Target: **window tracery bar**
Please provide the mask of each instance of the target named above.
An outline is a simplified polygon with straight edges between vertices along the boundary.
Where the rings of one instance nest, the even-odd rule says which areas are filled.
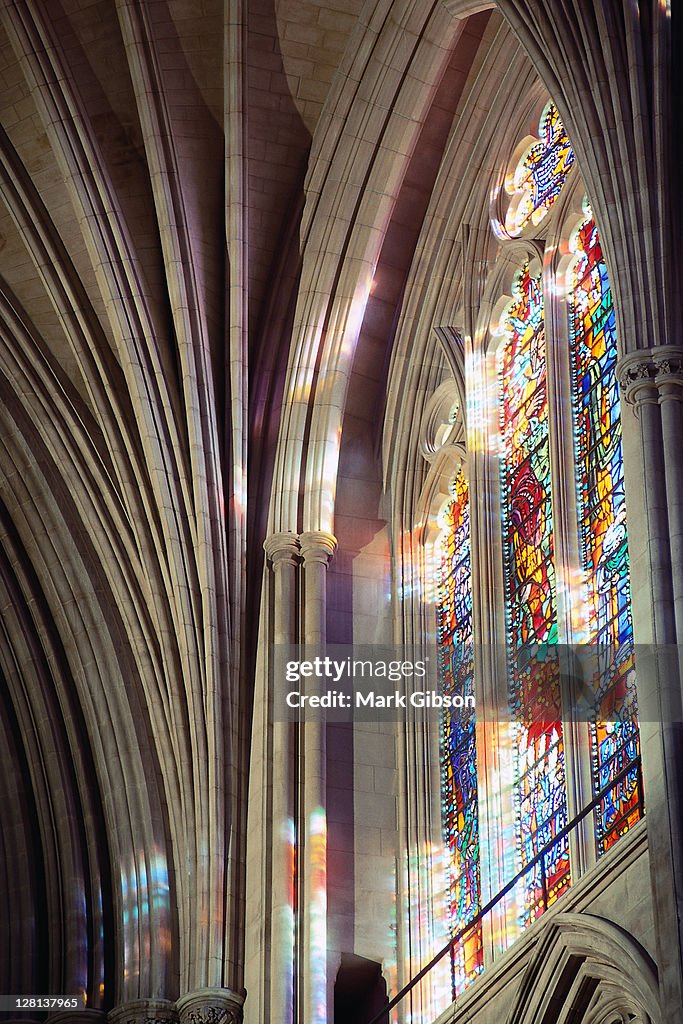
[[[597,667],[592,682],[599,713],[605,719],[591,726],[591,750],[594,793],[603,788],[639,753],[628,543],[625,511],[624,480],[619,389],[616,374],[617,350],[615,316],[608,275],[594,219],[589,214],[573,238],[576,257],[572,275],[570,302],[570,328],[573,407],[581,556],[586,577],[589,637],[598,647]],[[640,818],[642,812],[638,796],[638,775],[635,769],[600,803],[596,818],[596,837],[599,854],[605,851]]]
[[[444,840],[450,860],[448,908],[450,930],[453,935],[478,913],[480,906],[480,862],[475,721],[473,709],[448,708],[444,711],[441,721],[441,767]],[[440,681],[445,694],[473,695],[473,640],[469,501],[467,483],[461,467],[451,488],[451,496],[443,514],[443,536],[437,595],[437,626]],[[483,969],[483,951],[480,921],[452,948],[451,955],[453,994],[455,998]]]
[[[509,700],[514,726],[514,791],[517,851],[522,869],[562,830],[567,821],[564,750],[561,723],[561,704],[558,663],[548,646],[557,643],[557,630],[543,300],[541,278],[532,275],[528,261],[517,276],[512,300],[501,323],[506,340],[500,352],[499,371],[500,384],[501,482]],[[570,885],[569,849],[566,837],[553,846],[546,859],[527,875],[520,922],[524,928]]]

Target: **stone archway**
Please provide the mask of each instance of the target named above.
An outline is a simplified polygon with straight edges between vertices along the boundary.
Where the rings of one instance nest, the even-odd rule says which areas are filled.
[[[566,913],[557,915],[550,921],[529,964],[517,1001],[506,1024],[661,1024],[656,968],[646,951],[613,923],[591,915]]]

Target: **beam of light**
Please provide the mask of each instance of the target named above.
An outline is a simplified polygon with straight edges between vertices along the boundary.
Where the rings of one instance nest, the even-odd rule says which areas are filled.
[[[170,893],[167,864],[164,853],[155,846],[149,856],[143,852],[136,858],[131,856],[127,869],[123,867],[121,873],[122,922],[124,961],[124,980],[129,981],[140,977],[141,961],[149,962],[151,956],[152,922],[155,930],[155,939],[164,953],[170,952],[171,944],[170,911]]]
[[[315,398],[316,407],[323,410],[327,427],[327,437],[313,437],[311,447],[314,453],[313,480],[320,490],[319,528],[333,533],[334,510],[342,430],[342,418],[348,384],[352,372],[353,360],[366,309],[374,274],[374,267],[369,267],[366,272],[360,275],[352,297],[346,306],[336,312],[328,329],[328,336],[331,340],[325,363],[317,383]]]
[[[401,576],[398,594],[399,600],[403,601],[423,597],[425,593],[431,587],[431,577],[429,571],[423,571],[419,563],[418,551],[421,539],[425,533],[425,524],[419,522],[410,530],[403,530],[401,537],[401,548],[402,552],[401,567]],[[429,521],[426,528],[428,532],[433,525],[433,521]],[[428,547],[425,553],[426,558],[430,558],[430,552]],[[387,600],[391,600],[390,593]]]
[[[391,889],[392,900],[389,921],[389,928],[392,940],[391,945],[392,951],[384,960],[383,972],[386,982],[388,993],[395,993],[399,988],[398,962],[397,957],[398,933],[397,910],[398,894],[398,888],[395,883]],[[391,1013],[391,1024],[398,1024],[398,1007],[394,1007]]]
[[[132,856],[127,867],[123,866],[121,873],[122,927],[123,941],[123,975],[125,982],[139,977],[139,958],[138,903],[138,883],[135,860]]]
[[[467,450],[471,453],[476,452],[500,456],[501,442],[497,413],[497,357],[494,345],[487,354],[483,349],[484,336],[478,336],[476,342],[477,350],[465,354],[465,374],[467,397]],[[491,334],[494,339],[502,336],[500,324],[494,321],[491,326]]]
[[[170,890],[166,857],[156,846],[150,859],[149,875],[150,879],[150,904],[154,911],[154,919],[159,930],[159,941],[160,947],[164,953],[169,953],[171,949],[170,904]]]
[[[88,940],[87,917],[87,906],[84,880],[76,877],[73,881],[73,900],[69,923],[71,935],[78,936],[77,942],[76,961],[73,982],[79,990],[86,990],[88,982]]]
[[[590,642],[590,634],[588,610],[589,605],[588,590],[583,572],[576,566],[560,566],[556,571],[558,602],[562,601],[562,607],[568,615],[571,625],[571,634],[573,644],[584,644]]]
[[[326,818],[324,809],[319,807],[312,811],[309,820],[309,868],[311,875],[309,917],[309,931],[311,975],[310,979],[312,1018],[313,1024],[326,1024],[327,1018],[327,862],[326,854],[327,848]]]
[[[309,867],[311,873],[310,886],[310,904],[308,908],[309,932],[310,991],[311,997],[310,1001],[313,1024],[326,1024],[328,1016],[327,960],[328,952],[328,926],[327,863],[328,833],[325,812],[322,807],[316,807],[311,813],[308,823]]]
[[[101,880],[99,880],[97,890],[97,911],[99,923],[98,946],[99,976],[96,980],[100,1005],[104,999],[105,987],[104,982],[105,978],[104,963],[104,929],[103,906],[103,898]]]
[[[234,486],[232,496],[232,505],[235,515],[239,520],[244,514],[246,509],[247,501],[246,495],[247,491],[246,475],[241,464],[236,464],[233,476]],[[223,503],[221,497],[221,504]]]
[[[285,903],[274,909],[278,919],[274,931],[278,935],[281,948],[274,951],[276,962],[282,965],[284,972],[282,979],[285,1016],[286,1021],[292,1019],[294,1008],[293,978],[295,934],[295,903],[296,841],[294,820],[289,816],[281,825],[280,833],[287,883]]]
[[[320,481],[320,491],[321,495],[320,512],[321,529],[333,532],[334,509],[335,503],[338,465],[341,443],[342,427],[339,422],[330,432],[327,440],[318,446],[318,453],[316,469],[314,479]]]
[[[480,797],[482,806],[486,806],[490,794],[499,796],[503,804],[512,803],[514,763],[517,742],[514,722],[499,722],[494,725],[490,723],[482,723],[482,745],[497,751],[496,762],[489,765],[485,777],[481,779],[482,791]],[[519,866],[517,860],[516,827],[513,821],[506,820],[504,816],[497,816],[487,829],[488,842],[482,846],[482,855],[490,865],[482,874],[482,901],[488,901],[502,884],[517,873]],[[506,896],[486,919],[486,927],[495,956],[507,949],[521,935],[520,911],[524,906],[525,888],[523,879],[516,888]]]
[[[443,844],[425,842],[406,854],[404,862],[404,885],[405,901],[403,917],[403,947],[406,951],[402,974],[406,980],[435,955],[447,943],[449,934],[447,869],[448,861]],[[413,992],[410,1009],[406,1018],[413,1024],[429,1024],[452,1003],[452,989],[449,958],[444,958],[418,985]]]

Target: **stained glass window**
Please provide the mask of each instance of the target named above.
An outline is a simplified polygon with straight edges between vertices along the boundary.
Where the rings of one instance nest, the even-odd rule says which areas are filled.
[[[544,218],[557,198],[565,182],[567,173],[574,162],[574,153],[555,104],[551,102],[546,105],[539,120],[538,139],[526,151],[520,160],[510,180],[506,182],[506,191],[512,196],[505,218],[505,234],[509,237],[517,237],[529,223],[536,225]]]
[[[499,362],[500,385],[501,477],[509,699],[516,732],[514,792],[519,860],[523,869],[567,824],[564,753],[562,737],[558,664],[552,653],[557,633],[543,299],[541,277],[533,275],[527,262],[516,279],[513,298],[503,318],[504,341]],[[527,875],[521,922],[523,926],[539,915],[570,883],[567,839],[560,840]]]
[[[606,719],[591,728],[594,790],[604,789],[638,754],[638,736],[627,529],[626,524],[619,388],[616,376],[617,349],[615,316],[608,276],[595,223],[589,211],[574,239],[576,258],[571,285],[570,324],[574,424],[581,555],[587,583],[590,639],[599,647],[592,683],[599,714]],[[609,848],[641,815],[636,768],[598,805],[596,831],[599,853]]]
[[[511,775],[501,781],[512,792],[516,864],[524,876],[514,895],[519,927],[529,925],[571,885],[569,838],[561,834],[568,822],[566,766],[562,722],[569,682],[561,679],[558,640],[569,644],[574,638],[558,633],[551,471],[550,423],[546,363],[543,279],[527,261],[516,274],[512,299],[500,319],[498,361],[498,414],[507,690],[512,722]],[[606,852],[643,814],[639,768],[629,768],[639,753],[627,530],[626,526],[615,320],[608,276],[592,214],[587,210],[573,241],[574,260],[569,283],[571,391],[580,551],[584,576],[592,687],[598,721],[588,725],[593,794],[603,793],[594,815],[597,853]],[[460,934],[481,910],[480,848],[474,711],[447,710],[441,721],[441,763],[444,837],[450,865],[448,910],[452,935]],[[462,469],[454,482],[445,512],[437,604],[440,679],[445,693],[473,695],[474,673],[468,488]],[[506,188],[512,197],[505,224],[493,226],[500,237],[513,237],[544,218],[563,187],[575,157],[556,108],[551,101],[540,116],[539,139],[527,148]],[[452,953],[453,992],[456,997],[483,969],[482,925],[471,926]],[[491,933],[493,946],[498,941],[495,921]],[[505,772],[507,750],[499,762]]]
[[[452,934],[457,934],[480,910],[479,837],[475,723],[473,709],[454,709],[445,710],[441,720],[441,763],[444,837],[450,860],[449,895],[449,917]],[[445,694],[473,695],[473,642],[469,502],[467,483],[461,467],[451,489],[451,495],[443,517],[444,533],[438,584],[437,613],[440,680]],[[474,925],[452,952],[453,988],[454,998],[483,968],[481,925]]]

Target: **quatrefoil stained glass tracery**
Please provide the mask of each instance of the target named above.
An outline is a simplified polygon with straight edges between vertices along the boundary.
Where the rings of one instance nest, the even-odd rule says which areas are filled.
[[[543,220],[558,197],[565,183],[568,173],[574,162],[574,153],[555,103],[549,102],[539,118],[538,139],[525,151],[512,174],[505,182],[505,191],[511,197],[503,225],[497,224],[496,231],[503,237],[511,238],[518,237],[528,225],[537,225]]]

